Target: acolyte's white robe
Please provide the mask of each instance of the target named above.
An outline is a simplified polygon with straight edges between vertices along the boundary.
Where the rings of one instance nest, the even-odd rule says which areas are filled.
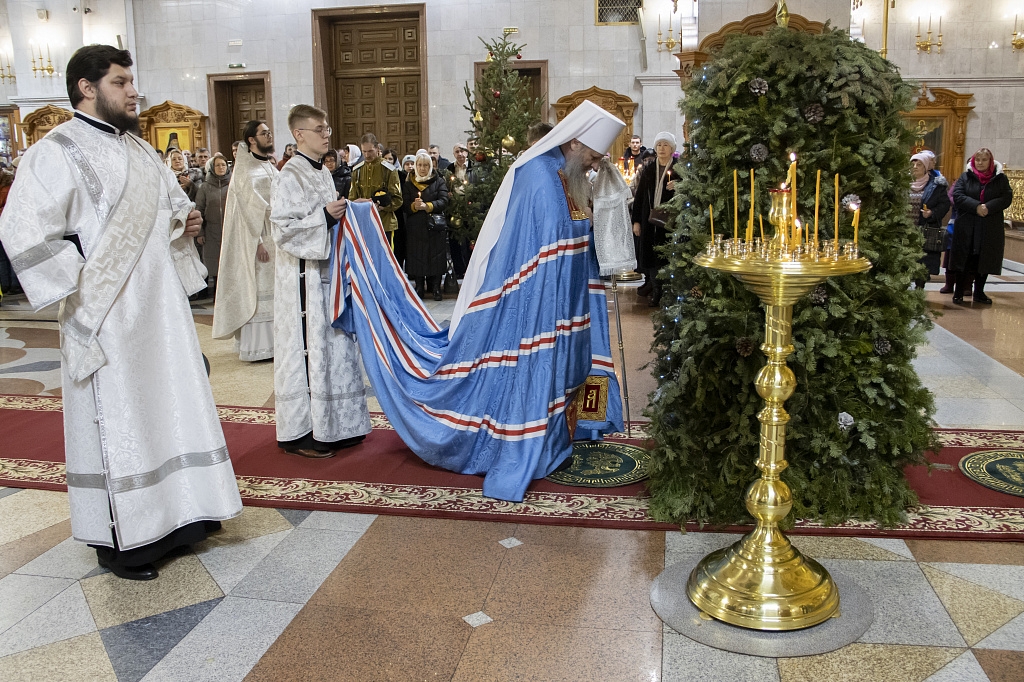
[[[187,294],[202,288],[205,272],[189,239],[181,237],[191,204],[168,169],[160,165],[151,148],[140,139],[105,131],[76,118],[59,126],[27,151],[0,221],[0,239],[18,267],[23,287],[35,309],[61,300],[63,397],[66,459],[73,536],[95,545],[112,546],[112,528],[121,549],[131,549],[154,542],[175,529],[200,520],[223,520],[241,513],[241,502],[201,355]],[[97,300],[108,285],[86,276],[118,249],[101,249],[102,235],[111,228],[122,194],[130,199],[121,215],[155,215],[155,221],[123,221],[128,225],[153,225],[146,239],[137,240],[138,261],[121,270],[125,281],[96,333],[83,343],[82,326],[66,315],[76,301]],[[64,236],[77,233],[90,266]],[[76,149],[91,171],[84,173],[75,162]]]
[[[330,172],[322,167],[318,169],[304,156],[296,154],[285,165],[274,181],[271,194],[271,218],[273,238],[277,248],[274,327],[275,399],[277,437],[279,441],[295,440],[311,433],[317,441],[330,442],[367,434],[371,429],[360,365],[359,351],[354,337],[331,326],[328,261],[331,235],[323,208],[338,196]],[[301,309],[300,286],[305,288],[305,317]],[[305,274],[300,276],[300,262],[305,259]],[[307,330],[304,350],[303,323]]]
[[[239,147],[227,197],[212,332],[214,338],[236,338],[240,359],[248,362],[273,358],[273,340],[274,286],[276,251],[271,235],[270,214],[270,195],[272,182],[278,172],[273,162],[256,159],[242,142]],[[267,263],[261,262],[255,257],[259,243],[263,245],[271,258]]]

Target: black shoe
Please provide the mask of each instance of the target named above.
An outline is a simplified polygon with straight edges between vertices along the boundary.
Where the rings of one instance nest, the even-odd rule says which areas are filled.
[[[222,524],[220,521],[216,521],[204,520],[204,526],[205,532],[208,534],[216,532],[222,530]]]
[[[121,565],[116,563],[110,563],[102,558],[98,557],[98,566],[108,569],[118,577],[129,580],[144,581],[152,580],[158,577],[158,570],[150,563],[130,567]]]
[[[653,281],[648,278],[643,285],[637,288],[636,292],[638,296],[646,297],[646,296],[650,295],[654,287]]]
[[[365,435],[340,440],[329,443],[323,443],[333,451],[348,448],[359,444],[365,439]]]
[[[964,303],[964,299],[962,295],[959,296],[955,295],[954,296],[952,300],[953,303],[959,305],[963,305]]]
[[[988,297],[983,293],[976,293],[973,297],[973,302],[987,305],[991,305],[993,303],[992,299]]]
[[[440,289],[434,291],[433,296],[434,301],[443,301],[443,295]]]

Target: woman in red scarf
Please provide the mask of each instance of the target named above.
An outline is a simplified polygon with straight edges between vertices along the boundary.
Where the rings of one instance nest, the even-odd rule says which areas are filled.
[[[952,192],[957,212],[954,228],[949,267],[955,274],[953,303],[962,304],[964,293],[973,284],[973,302],[990,305],[993,301],[983,293],[988,274],[1001,274],[1005,237],[1002,213],[1011,205],[1013,193],[1008,180],[1002,171],[1002,164],[995,160],[990,150],[982,148],[973,155],[966,170],[957,181]]]

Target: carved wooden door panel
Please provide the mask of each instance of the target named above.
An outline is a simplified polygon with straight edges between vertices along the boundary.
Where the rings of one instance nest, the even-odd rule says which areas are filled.
[[[250,120],[256,120],[267,121],[266,95],[264,81],[245,81],[236,83],[231,86],[231,115],[232,123],[231,128],[234,141],[242,139],[242,133],[246,124]]]
[[[333,45],[336,106],[329,114],[334,128],[339,131],[333,142],[337,144],[358,143],[360,135],[372,131],[385,147],[393,147],[402,155],[425,146],[421,138],[423,107],[420,32],[415,18],[382,21],[342,21],[334,25]]]

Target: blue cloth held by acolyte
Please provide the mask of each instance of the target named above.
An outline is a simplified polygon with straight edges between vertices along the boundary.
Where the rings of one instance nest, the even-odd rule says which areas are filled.
[[[621,397],[611,358],[606,297],[591,239],[589,220],[572,220],[558,170],[565,161],[557,148],[517,169],[504,231],[490,256],[484,281],[452,337],[431,318],[392,254],[379,217],[371,203],[351,203],[335,234],[330,263],[334,325],[356,335],[366,371],[385,415],[409,448],[429,464],[464,474],[484,475],[484,496],[521,502],[532,479],[545,477],[572,454],[566,411],[576,392],[589,377],[607,377],[607,409],[602,422],[578,420],[575,438],[599,439],[602,434],[622,431]]]

